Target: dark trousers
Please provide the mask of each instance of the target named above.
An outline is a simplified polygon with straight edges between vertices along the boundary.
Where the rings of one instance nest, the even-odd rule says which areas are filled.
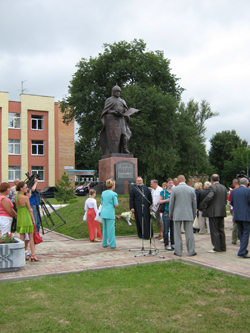
[[[211,217],[209,218],[210,232],[212,245],[214,246],[214,250],[218,252],[225,251],[226,251],[226,245],[224,227],[224,217]]]
[[[250,226],[250,222],[244,221],[237,221],[238,230],[238,234],[240,239],[240,248],[238,252],[238,256],[240,256],[247,255],[248,251],[247,252],[248,241],[249,243]]]
[[[169,243],[168,236],[169,229],[170,231],[170,237],[171,245],[174,245],[174,231],[173,220],[170,220],[169,213],[170,212],[165,211],[163,214],[163,218],[164,230],[163,234],[164,240],[164,244],[166,247]]]

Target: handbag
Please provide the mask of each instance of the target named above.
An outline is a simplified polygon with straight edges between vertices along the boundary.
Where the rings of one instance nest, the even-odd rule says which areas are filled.
[[[200,229],[200,224],[198,219],[197,216],[196,216],[193,223],[193,228],[196,229]]]
[[[163,204],[159,204],[158,211],[158,212],[163,213],[165,212],[165,203],[161,203]],[[165,190],[164,192],[164,201],[165,199]]]
[[[16,232],[17,219],[14,217],[13,216],[13,220],[11,226],[11,231],[12,233]],[[16,213],[17,211],[16,206],[14,202],[13,204],[13,209]]]
[[[100,223],[104,223],[102,221],[101,215],[100,217],[101,214],[101,211],[102,205],[99,205],[99,206],[96,216],[94,220]]]
[[[160,213],[164,213],[165,209],[165,203],[161,204],[159,204],[159,206],[158,210]]]
[[[12,233],[16,232],[17,219],[14,217],[13,216],[13,220],[11,226],[11,231]]]
[[[38,244],[44,241],[43,240],[42,238],[38,232],[35,224],[33,224],[34,226],[34,240],[35,244]]]

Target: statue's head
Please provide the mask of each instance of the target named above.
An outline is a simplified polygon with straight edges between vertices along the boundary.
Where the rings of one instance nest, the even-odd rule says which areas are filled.
[[[116,84],[112,89],[112,95],[116,97],[119,97],[121,92],[121,88]]]

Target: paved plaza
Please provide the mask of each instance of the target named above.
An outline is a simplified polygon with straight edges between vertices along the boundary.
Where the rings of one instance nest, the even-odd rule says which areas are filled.
[[[239,248],[239,240],[236,246],[231,243],[232,221],[231,215],[225,219],[225,228],[227,248],[227,252],[217,253],[216,254],[206,252],[213,248],[211,244],[210,235],[204,235],[194,234],[197,255],[189,258],[187,252],[185,245],[185,235],[182,235],[184,248],[182,257],[175,256],[173,251],[165,251],[163,243],[156,239],[152,241],[158,250],[154,252],[154,245],[152,248],[153,255],[137,256],[142,254],[142,240],[135,236],[117,237],[117,249],[113,250],[111,249],[103,248],[101,243],[95,243],[91,242],[87,239],[76,240],[58,233],[50,232],[42,236],[44,241],[40,244],[36,246],[36,256],[41,260],[38,262],[26,262],[26,265],[16,272],[0,273],[0,282],[12,281],[49,275],[54,275],[108,268],[115,268],[147,263],[165,262],[174,260],[219,270],[227,273],[244,277],[250,278],[250,259],[244,259],[236,256]],[[145,253],[148,253],[149,247],[149,242],[147,239],[144,243]],[[136,248],[137,252],[129,251]],[[163,256],[163,258],[158,257]]]

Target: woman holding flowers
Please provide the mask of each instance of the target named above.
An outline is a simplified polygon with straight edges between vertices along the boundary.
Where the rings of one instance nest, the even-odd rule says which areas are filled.
[[[115,186],[115,182],[111,179],[107,179],[106,184],[107,190],[102,192],[101,199],[102,208],[101,211],[101,215],[103,222],[103,244],[102,242],[103,247],[107,247],[108,246],[113,249],[117,248],[116,247],[115,230],[115,207],[118,207],[117,193],[114,192]],[[107,240],[109,240],[109,244],[108,242]]]
[[[5,182],[4,182],[0,184],[0,193],[1,191],[0,198],[0,219],[1,235],[12,232],[11,231],[11,225],[14,217],[16,218],[17,215],[13,208],[13,205],[9,198],[7,198],[7,194],[8,196],[11,188],[9,184]]]
[[[18,183],[16,187],[17,193],[15,200],[16,201],[17,213],[17,226],[16,231],[20,234],[20,238],[23,242],[25,239],[25,233],[27,233],[29,237],[30,242],[31,256],[31,261],[38,261],[40,260],[36,258],[35,253],[34,232],[34,220],[33,211],[30,205],[28,196],[25,196],[26,193],[28,189],[26,183],[22,181]]]

